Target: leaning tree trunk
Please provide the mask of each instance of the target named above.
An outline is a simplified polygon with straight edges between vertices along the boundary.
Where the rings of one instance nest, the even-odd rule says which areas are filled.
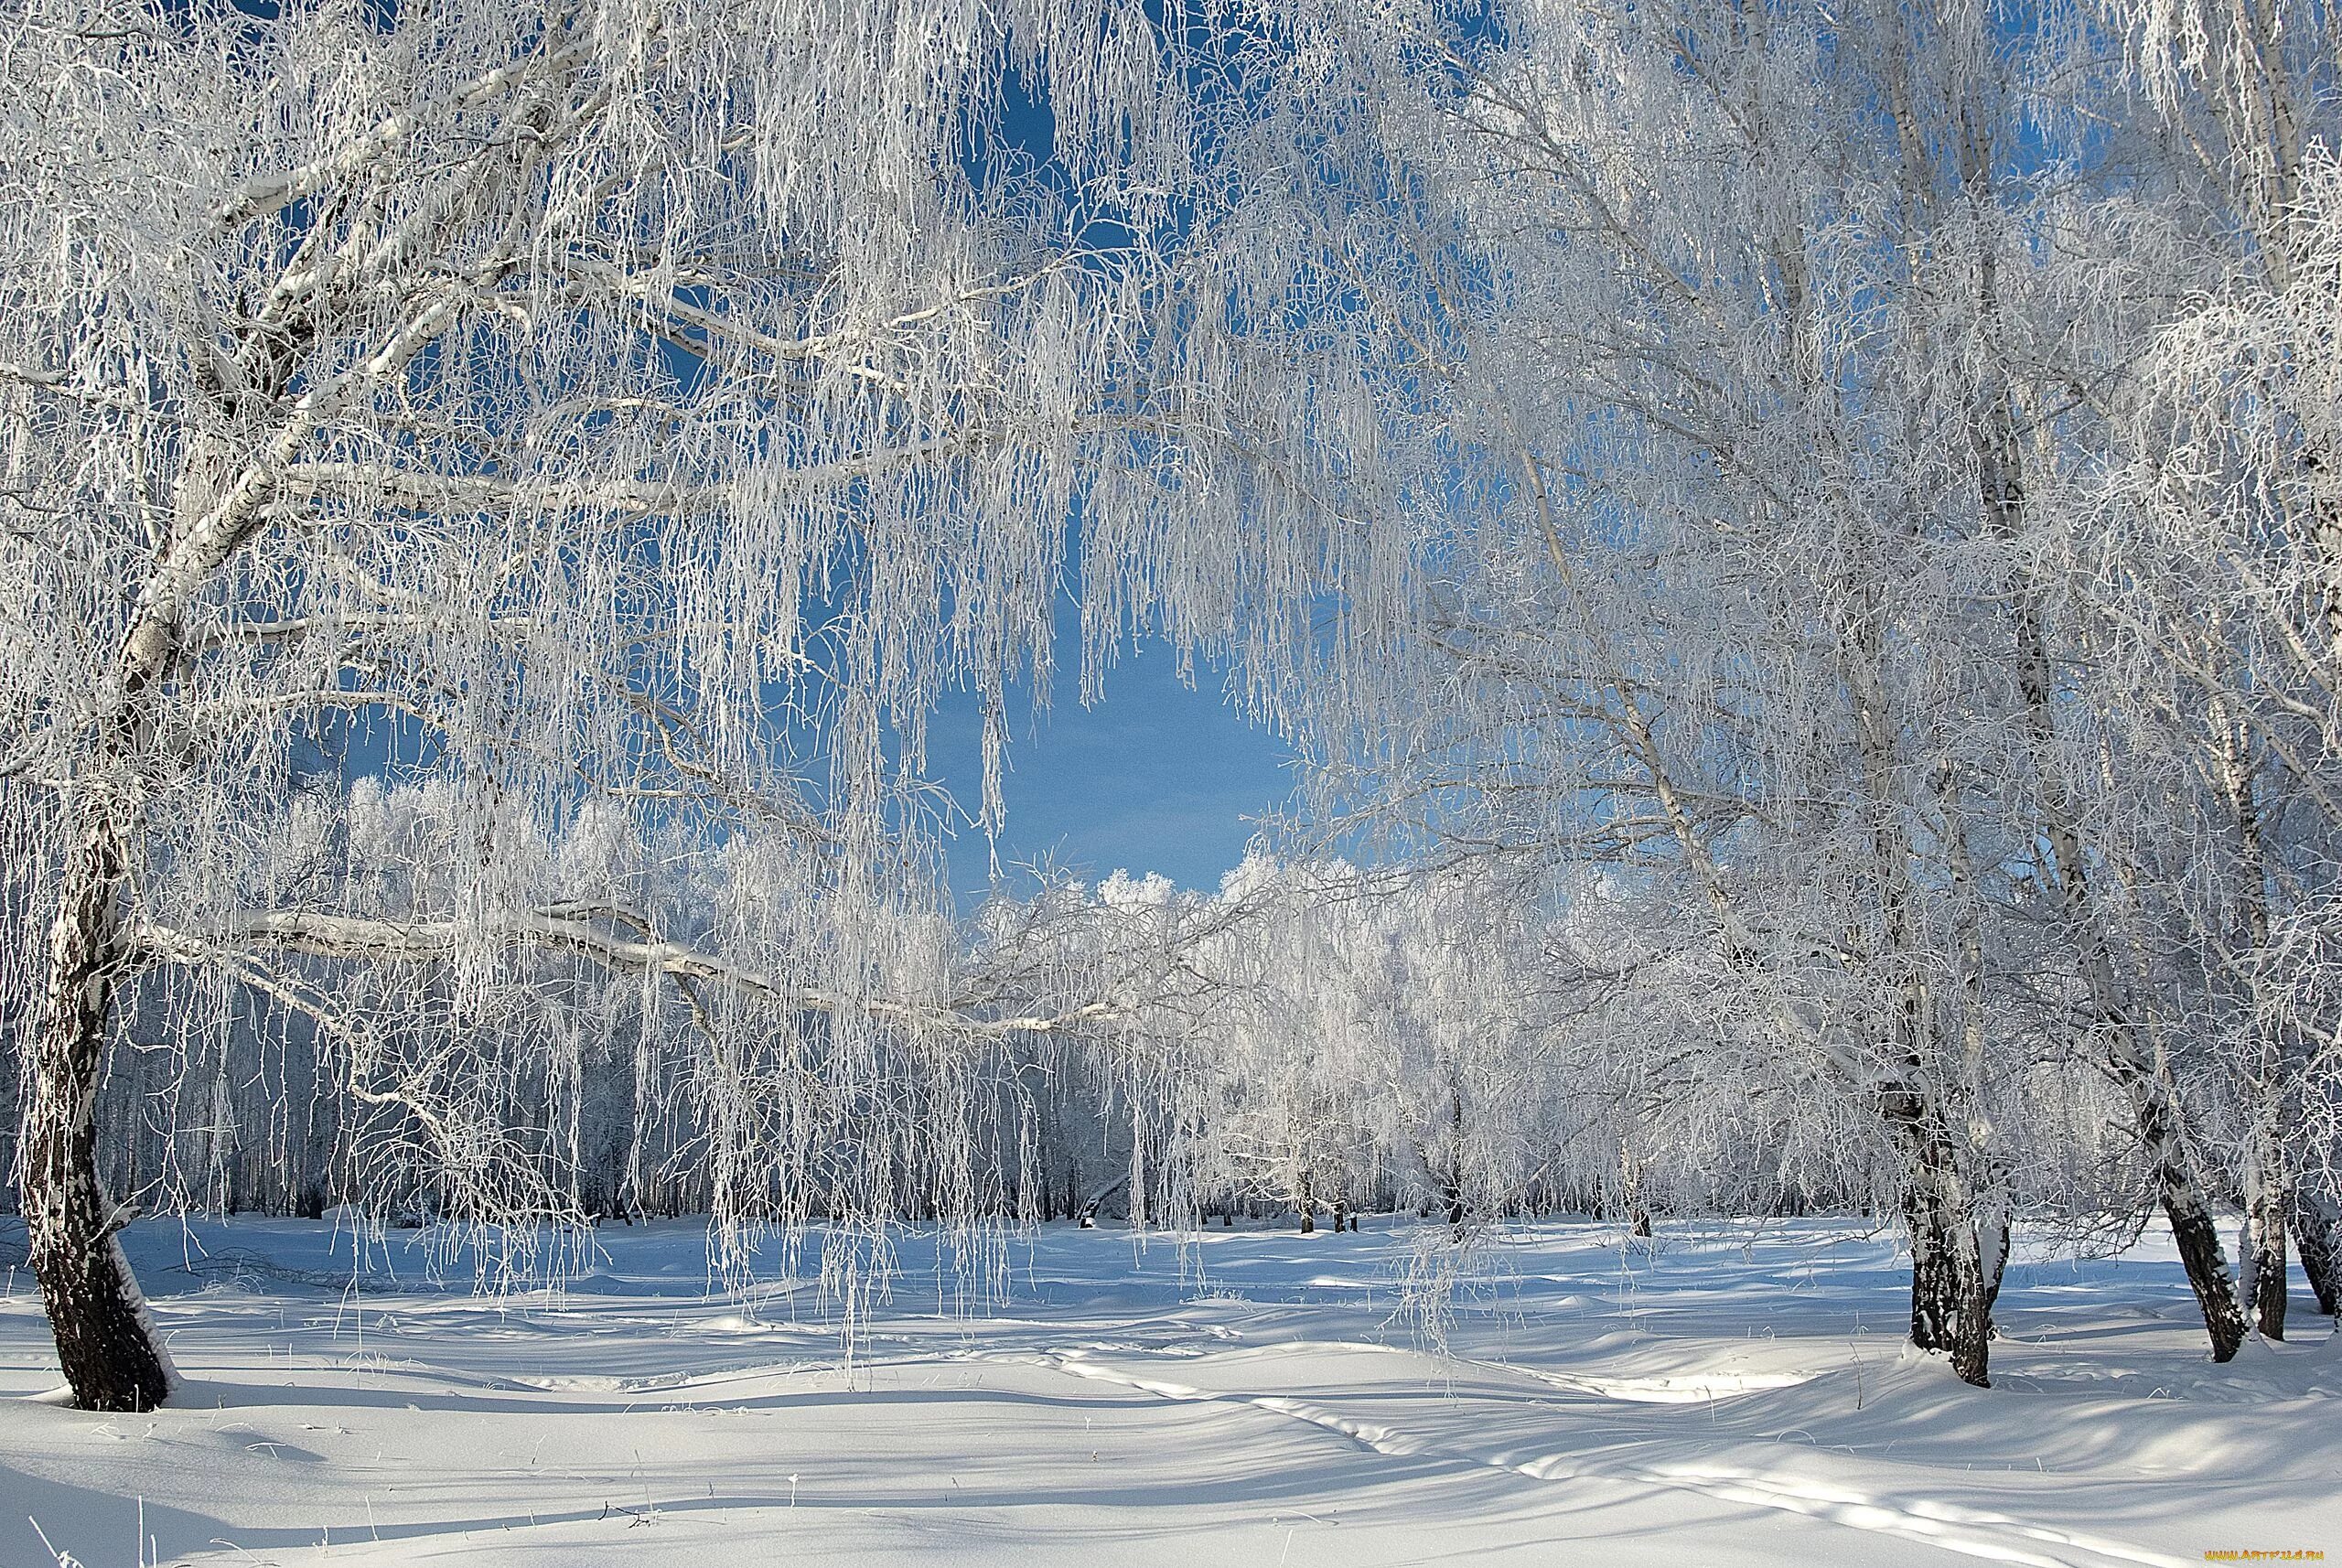
[[[2160,1077],[2142,1070],[2131,1081],[2135,1116],[2143,1144],[2155,1163],[2161,1204],[2169,1221],[2183,1266],[2205,1321],[2215,1363],[2233,1359],[2245,1339],[2246,1325],[2232,1287],[2229,1266],[2216,1223],[2180,1144],[2175,1104]]]
[[[160,1403],[173,1388],[174,1374],[118,1241],[116,1208],[104,1192],[96,1164],[95,1105],[103,1067],[106,1024],[122,953],[121,918],[117,904],[124,865],[120,839],[102,808],[83,808],[85,819],[62,868],[57,911],[49,935],[48,985],[28,1079],[22,1137],[23,1206],[29,1234],[31,1264],[38,1281],[63,1371],[76,1403],[86,1410],[141,1412]]]
[[[1988,1313],[1996,1303],[2010,1256],[2012,1241],[2010,1218],[2004,1207],[1996,1203],[1993,1212],[1988,1217],[1981,1213],[1978,1225],[1980,1253],[1983,1273],[1984,1305]]]
[[[2041,826],[2052,850],[2055,883],[2080,950],[2082,973],[2098,1023],[2110,1031],[2110,1067],[2131,1098],[2137,1131],[2155,1166],[2162,1205],[2172,1227],[2186,1273],[2202,1312],[2216,1362],[2232,1359],[2245,1336],[2220,1240],[2181,1145],[2181,1108],[2162,1063],[2145,1049],[2113,964],[2108,935],[2093,906],[2089,859],[2056,766],[2057,730],[2052,701],[2053,673],[2039,607],[2029,592],[2018,595],[2017,679],[2025,704],[2038,778]],[[1989,438],[1982,446],[1986,514],[1999,538],[2015,540],[2025,485],[2013,424],[2004,401],[1991,407]]]
[[[2289,1223],[2303,1267],[2322,1313],[2332,1316],[2342,1303],[2342,1256],[2337,1256],[2333,1211],[2324,1195],[2312,1190],[2306,1183],[2295,1184]]]
[[[156,690],[180,650],[185,610],[210,575],[231,559],[265,519],[271,465],[210,437],[199,437],[186,458],[177,485],[170,537],[143,582],[81,778],[86,781],[68,796],[70,829],[49,937],[48,986],[29,1061],[20,1159],[30,1251],[65,1375],[79,1406],[103,1411],[146,1411],[168,1396],[175,1377],[115,1235],[118,1216],[97,1170],[95,1111],[113,987],[126,956],[121,901],[125,868],[118,801],[108,786],[132,777],[153,723]],[[290,461],[320,416],[305,399],[299,413],[278,430],[267,447],[274,462]],[[261,394],[281,392],[288,359]]]
[[[2225,1363],[2234,1358],[2245,1338],[2244,1318],[2231,1290],[2229,1273],[2216,1223],[2189,1177],[2166,1166],[2162,1173],[2162,1205],[2171,1226],[2184,1269],[2200,1308],[2211,1343],[2213,1361]]]

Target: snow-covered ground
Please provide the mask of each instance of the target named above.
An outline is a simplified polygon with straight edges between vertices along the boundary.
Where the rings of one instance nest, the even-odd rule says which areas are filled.
[[[188,1385],[175,1407],[145,1417],[91,1416],[31,1398],[59,1381],[34,1292],[15,1274],[0,1324],[0,1566],[170,1563],[521,1565],[935,1563],[1025,1564],[1926,1564],[1964,1558],[2031,1564],[2203,1563],[2210,1553],[2342,1552],[2342,1355],[2306,1297],[2295,1300],[2296,1341],[2210,1367],[2179,1269],[2154,1237],[2119,1262],[2021,1261],[2003,1294],[1994,1391],[1973,1391],[1899,1349],[1905,1286],[1891,1241],[1802,1220],[1674,1234],[1652,1256],[1622,1251],[1613,1227],[1552,1224],[1491,1249],[1482,1280],[1462,1298],[1445,1355],[1423,1348],[1393,1310],[1416,1232],[1397,1225],[1350,1235],[1209,1230],[1188,1246],[1052,1226],[1016,1248],[1009,1293],[963,1313],[941,1312],[919,1259],[843,1369],[839,1334],[781,1283],[739,1299],[708,1292],[702,1232],[688,1224],[606,1230],[607,1260],[560,1292],[489,1299],[429,1282],[413,1252],[369,1252],[355,1290],[349,1240],[322,1224],[246,1221],[135,1227],[132,1248]]]

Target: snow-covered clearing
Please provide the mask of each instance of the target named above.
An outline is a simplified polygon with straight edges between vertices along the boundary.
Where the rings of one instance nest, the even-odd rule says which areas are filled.
[[[30,1398],[56,1383],[55,1359],[28,1279],[14,1274],[0,1331],[0,1563],[121,1568],[146,1563],[528,1564],[650,1563],[2193,1563],[2226,1551],[2342,1551],[2342,1357],[2306,1299],[2295,1303],[2296,1342],[2212,1368],[2179,1269],[2154,1238],[2117,1262],[2019,1258],[2002,1299],[1990,1392],[1900,1351],[1907,1284],[1892,1243],[1822,1221],[1675,1233],[1652,1255],[1621,1251],[1614,1227],[1551,1224],[1494,1247],[1440,1355],[1391,1316],[1415,1230],[1402,1225],[1348,1235],[1208,1230],[1185,1253],[1168,1239],[1050,1226],[1017,1247],[1009,1293],[964,1314],[940,1313],[916,1240],[904,1248],[910,1273],[843,1370],[839,1334],[778,1283],[742,1301],[707,1291],[703,1233],[687,1224],[605,1230],[606,1262],[559,1293],[477,1298],[463,1282],[433,1285],[398,1232],[352,1290],[349,1241],[320,1223],[241,1221],[135,1227],[132,1251],[188,1385],[173,1407],[148,1416],[93,1415]]]

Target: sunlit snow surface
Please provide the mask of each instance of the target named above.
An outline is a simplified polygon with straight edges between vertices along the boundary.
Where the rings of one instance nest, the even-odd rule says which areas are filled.
[[[141,1224],[132,1248],[188,1386],[177,1406],[147,1417],[95,1417],[30,1399],[58,1381],[36,1298],[16,1273],[0,1328],[0,1563],[121,1568],[157,1562],[507,1565],[859,1563],[1603,1564],[2203,1563],[2208,1552],[2342,1550],[2342,1359],[2305,1295],[2294,1300],[2295,1342],[2210,1367],[2179,1270],[2155,1237],[2119,1262],[2021,1261],[2003,1295],[1992,1392],[1898,1350],[1905,1284],[1892,1242],[1811,1220],[1677,1231],[1652,1254],[1621,1251],[1615,1228],[1552,1224],[1490,1248],[1441,1354],[1421,1346],[1393,1309],[1417,1231],[1395,1225],[1352,1235],[1210,1230],[1192,1244],[1049,1226],[1016,1249],[1009,1293],[962,1316],[941,1315],[916,1240],[903,1249],[909,1275],[868,1326],[851,1370],[811,1293],[707,1294],[704,1236],[689,1224],[605,1230],[606,1261],[560,1293],[475,1298],[465,1281],[435,1286],[396,1231],[352,1291],[349,1242],[318,1223]]]

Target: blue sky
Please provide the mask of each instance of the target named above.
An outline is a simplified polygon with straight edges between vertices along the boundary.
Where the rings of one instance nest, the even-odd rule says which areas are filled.
[[[1015,882],[1016,863],[1047,859],[1093,878],[1113,871],[1159,872],[1185,886],[1210,890],[1242,858],[1253,818],[1282,802],[1292,789],[1291,748],[1264,729],[1253,728],[1224,701],[1219,673],[1198,665],[1194,690],[1179,682],[1171,649],[1150,639],[1106,672],[1103,700],[1085,710],[1074,695],[1078,652],[1069,634],[1060,638],[1058,697],[1051,710],[1037,717],[1013,704],[1004,796],[1008,820],[999,846],[1003,871]],[[951,699],[934,721],[929,751],[930,768],[971,811],[981,798],[981,717],[972,699]],[[964,902],[988,886],[987,846],[982,833],[964,828],[949,852],[952,886]]]
[[[1241,860],[1256,818],[1284,801],[1294,784],[1293,750],[1266,729],[1253,727],[1223,700],[1220,672],[1199,664],[1193,690],[1179,682],[1172,650],[1150,639],[1106,671],[1104,699],[1086,710],[1075,696],[1080,653],[1070,613],[1060,619],[1058,697],[1050,711],[1036,715],[1023,689],[1013,691],[1004,798],[1008,818],[999,848],[1002,871],[1012,887],[1030,886],[1019,865],[1047,860],[1091,880],[1119,868],[1138,875],[1157,871],[1184,886],[1209,891]],[[973,697],[948,693],[929,729],[929,771],[972,814],[982,797],[981,711]],[[347,727],[335,714],[332,745],[311,764],[354,777],[384,772],[393,753],[410,765],[427,750],[409,723],[381,718]],[[988,846],[981,832],[964,826],[948,847],[951,888],[965,908],[990,888]]]
[[[1256,818],[1284,801],[1295,781],[1292,749],[1266,730],[1252,726],[1223,699],[1221,671],[1198,663],[1193,689],[1179,681],[1173,650],[1154,639],[1124,650],[1105,676],[1103,699],[1087,709],[1078,701],[1079,639],[1073,605],[1066,598],[1058,605],[1057,700],[1049,712],[1034,714],[1026,690],[1010,694],[1011,734],[1004,789],[1007,821],[997,849],[1001,870],[1012,886],[1029,884],[1020,866],[1043,860],[1093,880],[1117,869],[1161,873],[1184,886],[1210,891],[1241,860]],[[972,813],[982,798],[981,711],[972,697],[950,693],[930,724],[928,773]],[[968,173],[981,186],[983,156],[1004,147],[1046,166],[1054,154],[1054,115],[1013,75],[1004,85],[1001,118],[970,146]],[[338,734],[346,773],[381,772],[393,753],[411,758],[423,746],[402,721],[391,720]],[[951,885],[964,906],[990,888],[991,852],[982,832],[963,825],[948,847]]]
[[[1153,639],[1125,651],[1105,676],[1103,699],[1087,709],[1078,701],[1079,639],[1069,604],[1060,604],[1052,710],[1036,716],[1013,692],[1004,795],[1007,821],[997,849],[1001,870],[1013,886],[1022,880],[1018,865],[1045,860],[1093,879],[1121,868],[1137,875],[1158,871],[1184,886],[1209,890],[1241,860],[1255,818],[1284,801],[1293,787],[1292,749],[1265,730],[1252,727],[1223,700],[1220,671],[1198,664],[1193,689],[1180,682],[1173,650]],[[982,800],[982,711],[972,698],[952,695],[932,720],[929,770],[971,813]],[[1020,77],[1004,82],[1002,119],[986,135],[1047,166],[1054,154],[1055,116]],[[964,905],[990,886],[991,849],[981,832],[963,826],[948,852],[951,884]],[[986,147],[970,147],[970,173],[982,184],[977,166]]]

